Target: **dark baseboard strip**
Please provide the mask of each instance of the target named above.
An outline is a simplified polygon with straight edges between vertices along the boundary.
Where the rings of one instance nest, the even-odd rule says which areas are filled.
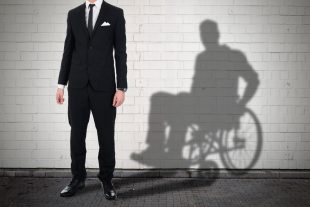
[[[115,169],[114,174],[114,178],[172,178],[215,178],[238,179],[245,178],[260,179],[258,178],[267,179],[310,179],[310,169],[300,170],[265,169],[238,170],[212,169],[200,170],[192,169]],[[0,177],[50,177],[55,178],[72,177],[70,169],[66,169],[40,168],[0,168]],[[91,169],[87,169],[87,178],[97,178],[96,176],[99,170],[93,168]]]

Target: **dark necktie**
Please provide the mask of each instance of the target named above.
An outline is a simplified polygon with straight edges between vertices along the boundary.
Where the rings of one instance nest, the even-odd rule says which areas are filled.
[[[95,6],[95,4],[89,4],[90,10],[89,9],[88,22],[88,27],[89,35],[91,36],[93,29],[93,6]]]

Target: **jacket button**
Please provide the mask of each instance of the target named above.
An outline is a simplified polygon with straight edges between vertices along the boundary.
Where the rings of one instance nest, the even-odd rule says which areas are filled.
[[[92,50],[94,48],[91,46],[89,46],[89,49]]]

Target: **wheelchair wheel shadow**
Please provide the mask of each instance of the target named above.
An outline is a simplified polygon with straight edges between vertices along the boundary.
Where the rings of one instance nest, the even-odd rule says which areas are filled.
[[[131,154],[131,158],[142,165],[158,169],[170,168],[195,169],[206,169],[206,176],[202,173],[199,180],[193,179],[163,183],[155,188],[151,186],[130,191],[121,192],[120,197],[127,198],[148,195],[156,193],[164,193],[168,191],[175,191],[183,189],[210,185],[218,178],[220,169],[226,169],[231,173],[237,175],[244,175],[257,163],[262,149],[263,138],[261,125],[255,114],[247,105],[256,92],[259,85],[258,75],[249,63],[245,55],[240,51],[233,49],[226,45],[220,45],[219,40],[220,34],[217,23],[211,20],[205,20],[200,25],[200,38],[206,49],[196,56],[195,71],[190,92],[181,92],[177,94],[172,94],[164,91],[153,94],[150,100],[151,104],[150,109],[146,142],[148,148]],[[148,182],[159,178],[147,178],[145,179],[132,179],[120,181],[121,186],[142,182]],[[247,84],[243,88],[240,84],[240,78]],[[134,177],[144,177],[142,173],[131,176]],[[239,88],[243,89],[241,95]]]

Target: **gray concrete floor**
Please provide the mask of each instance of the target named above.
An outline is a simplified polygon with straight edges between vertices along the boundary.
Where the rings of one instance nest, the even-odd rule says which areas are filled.
[[[181,207],[185,206],[196,207],[200,206],[204,207],[215,206],[221,207],[230,206],[245,206],[249,207],[256,206],[266,207],[271,206],[280,207],[293,207],[310,206],[310,179],[209,179],[187,178],[114,178],[113,182],[120,198],[114,201],[109,201],[104,198],[103,191],[97,178],[87,178],[86,183],[86,188],[79,190],[75,196],[64,198],[59,196],[60,191],[70,182],[71,178],[46,178],[24,177],[0,177],[0,206],[3,207],[31,207],[54,207],[62,206],[66,207],[99,206],[122,206],[127,207],[131,206],[138,207],[142,206],[149,207],[157,206],[159,207],[170,206]]]

